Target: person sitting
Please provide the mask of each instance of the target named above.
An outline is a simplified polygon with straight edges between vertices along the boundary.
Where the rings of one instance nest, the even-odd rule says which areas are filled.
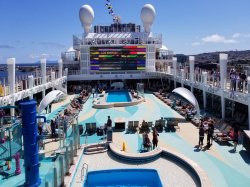
[[[134,98],[138,99],[138,94],[136,90],[133,95]]]
[[[196,115],[197,113],[197,111],[193,106],[192,111],[192,115]]]
[[[233,140],[234,138],[234,130],[231,126],[227,132],[220,133],[215,135],[215,138],[218,140]]]
[[[192,119],[192,109],[189,105],[188,108],[186,110],[185,118],[188,120]]]
[[[148,136],[148,134],[145,134],[143,145],[145,150],[146,149],[148,152],[150,150],[151,146],[151,142]]]
[[[144,120],[143,120],[141,125],[142,127],[146,127],[147,126],[147,122]]]

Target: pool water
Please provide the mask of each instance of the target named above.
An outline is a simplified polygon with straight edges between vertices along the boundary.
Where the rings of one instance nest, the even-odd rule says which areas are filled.
[[[126,91],[110,91],[108,94],[106,102],[131,102],[131,99],[129,93]]]
[[[157,171],[152,169],[115,169],[113,170],[108,170],[92,171],[88,173],[86,183],[85,181],[84,187],[115,187],[117,186],[122,187],[162,187],[162,183],[161,182]]]

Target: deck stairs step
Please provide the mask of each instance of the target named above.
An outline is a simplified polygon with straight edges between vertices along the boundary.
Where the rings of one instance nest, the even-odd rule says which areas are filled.
[[[100,144],[93,144],[85,147],[84,152],[86,154],[93,154],[102,153],[107,151],[107,147],[106,143],[100,143],[102,144],[98,143]]]

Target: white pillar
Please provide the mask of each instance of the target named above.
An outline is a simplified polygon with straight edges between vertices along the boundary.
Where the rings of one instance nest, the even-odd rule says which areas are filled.
[[[68,74],[68,68],[65,68],[64,72],[64,76],[66,76],[67,78]]]
[[[51,82],[53,83],[55,80],[55,72],[51,71]],[[52,90],[54,90],[54,86],[53,85]]]
[[[221,103],[222,117],[224,120],[225,116],[225,105],[224,90],[226,89],[226,85],[227,69],[228,55],[226,54],[221,53],[220,55],[219,53],[220,69],[220,77],[221,93]]]
[[[45,84],[46,82],[46,58],[42,58],[40,61],[41,65],[41,72],[42,80],[42,84]],[[42,95],[43,99],[45,96],[45,91],[47,90],[42,90]]]
[[[181,69],[181,86],[184,87],[185,74],[184,69]]]
[[[33,88],[34,84],[34,79],[33,75],[29,75],[31,76],[28,76],[28,87],[29,89]],[[33,99],[33,93],[31,93],[31,95],[29,97],[30,100]]]
[[[223,90],[220,92],[222,93],[221,100],[221,109],[222,119],[226,118],[225,117],[225,99],[223,94]]]
[[[175,57],[173,57],[173,67],[174,73],[173,71],[174,79],[174,86],[176,89],[176,83],[177,69],[177,58]]]
[[[191,87],[191,91],[193,94],[193,90],[194,76],[194,67],[195,57],[193,56],[189,56],[189,62],[190,74],[189,78],[190,77]]]
[[[10,93],[11,95],[15,93],[15,58],[8,58],[7,60],[8,76],[8,82],[10,90]],[[10,111],[11,116],[15,116],[15,109],[13,108],[11,108]],[[13,107],[15,104],[14,99],[11,104]]]
[[[248,122],[249,120],[248,124],[248,128],[250,131],[250,77],[247,78],[248,88]]]
[[[62,70],[63,68],[62,63],[62,59],[59,59],[58,62],[58,77],[61,78],[62,76]]]
[[[171,66],[167,66],[167,73],[170,74],[171,72]]]
[[[190,80],[193,84],[194,80],[194,67],[195,57],[193,56],[189,56],[189,61],[190,75]]]
[[[206,108],[206,92],[207,78],[207,72],[202,72],[203,80],[203,104],[205,110]]]
[[[220,55],[219,53],[220,67],[220,81],[221,89],[224,89],[222,90],[226,89],[226,84],[227,70],[228,54],[225,54],[221,53]]]
[[[46,60],[47,59],[43,58],[40,60],[41,66],[41,72],[42,80],[42,84],[45,84],[46,82]]]
[[[8,59],[7,60],[8,76],[8,81],[10,90],[10,94],[14,94],[15,92],[15,58],[10,58]]]

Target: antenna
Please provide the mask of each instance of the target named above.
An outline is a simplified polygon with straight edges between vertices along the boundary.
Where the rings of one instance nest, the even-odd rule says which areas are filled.
[[[121,23],[121,17],[114,12],[113,7],[110,0],[106,0],[106,4],[105,5],[108,10],[109,15],[111,15],[114,23],[119,24]]]

